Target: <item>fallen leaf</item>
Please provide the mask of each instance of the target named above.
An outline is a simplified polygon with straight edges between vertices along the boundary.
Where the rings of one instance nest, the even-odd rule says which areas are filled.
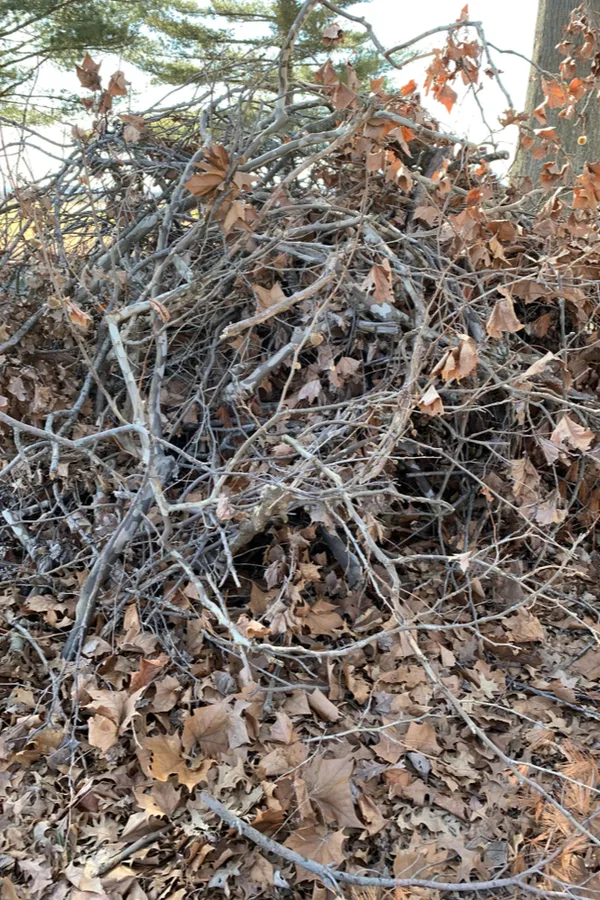
[[[306,785],[311,805],[322,817],[325,822],[335,822],[341,827],[352,827],[361,828],[362,826],[355,813],[350,786],[350,779],[354,766],[354,761],[349,757],[338,759],[316,758],[303,768],[303,779]]]
[[[340,717],[340,713],[336,706],[327,698],[324,695],[319,689],[316,689],[307,697],[310,708],[321,718],[329,722],[334,722],[338,721]]]
[[[425,752],[423,753],[434,756],[441,754],[441,748],[437,742],[436,732],[432,725],[428,723],[423,723],[411,722],[404,738],[405,745],[413,750]]]
[[[565,442],[569,444],[573,449],[585,451],[589,449],[596,437],[595,433],[581,425],[565,414],[560,420],[552,433],[550,438],[551,442],[560,447]]]
[[[203,753],[216,759],[220,758],[221,754],[228,751],[230,747],[228,736],[230,713],[223,704],[217,703],[196,709],[185,721],[182,736],[182,744],[185,751],[189,754],[197,743]]]
[[[301,855],[325,866],[335,867],[343,862],[345,858],[343,850],[343,844],[345,840],[343,830],[329,833],[325,828],[316,828],[308,826],[292,832],[285,842],[285,846]],[[296,879],[298,883],[308,880],[313,880],[318,877],[302,867],[296,866]]]
[[[177,733],[171,735],[165,734],[152,737],[145,737],[140,739],[141,746],[152,753],[152,761],[149,767],[150,776],[159,781],[166,782],[171,775],[176,775],[180,784],[184,785],[190,790],[206,778],[207,773],[213,763],[212,759],[204,760],[202,766],[196,771],[187,766],[182,756],[181,741]]]

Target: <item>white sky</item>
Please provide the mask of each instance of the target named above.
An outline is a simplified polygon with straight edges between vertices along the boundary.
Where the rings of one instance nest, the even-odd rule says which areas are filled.
[[[454,22],[458,16],[465,0],[373,0],[353,6],[351,12],[369,19],[381,42],[388,47],[401,43],[435,26]],[[482,22],[487,38],[499,48],[515,51],[527,57],[531,55],[538,0],[470,0],[468,17]],[[459,101],[449,116],[441,104],[430,98],[423,97],[425,104],[439,121],[453,132],[478,142],[486,140],[489,134],[473,97],[454,84],[459,93]],[[102,60],[101,72],[106,80],[115,69],[121,68],[133,85],[134,93],[128,101],[132,112],[141,111],[159,100],[170,89],[150,85],[145,77],[130,65],[113,56],[106,55]],[[516,56],[494,53],[494,59],[517,111],[523,109],[529,76],[529,65]],[[507,107],[506,99],[495,82],[482,74],[483,87],[480,98],[489,126],[498,129],[498,118]],[[25,177],[28,168],[36,178],[56,168],[58,162],[40,149],[42,142],[31,138],[25,160],[21,159],[20,171]],[[407,64],[398,77],[399,86],[414,78],[420,86],[429,59]],[[75,93],[80,89],[75,73],[64,73],[53,71],[51,75],[55,89],[65,88]],[[70,141],[70,127],[75,121],[39,130],[54,141],[68,145]],[[516,141],[516,126],[511,126],[496,136],[498,148],[513,151]],[[417,48],[423,51],[444,45],[445,34],[441,33],[425,39]],[[14,140],[15,135],[10,128],[0,129],[0,140],[4,146]],[[0,145],[0,169],[5,170],[6,157]],[[50,151],[60,157],[61,149],[54,146]],[[169,98],[168,105],[173,104],[176,94]],[[119,106],[119,111],[126,111],[124,104]],[[81,123],[86,124],[82,114]]]

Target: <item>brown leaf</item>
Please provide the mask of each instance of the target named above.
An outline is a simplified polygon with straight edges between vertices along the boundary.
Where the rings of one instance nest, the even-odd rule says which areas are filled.
[[[537,504],[535,512],[535,520],[541,525],[548,525],[559,524],[563,522],[567,515],[567,509],[559,509],[558,505],[560,498],[559,492],[555,490],[549,494],[545,500]]]
[[[92,318],[75,303],[67,298],[64,303],[70,320],[73,324],[84,329],[86,329],[90,327],[92,323]]]
[[[227,752],[230,748],[228,736],[229,723],[229,711],[222,703],[217,703],[204,707],[198,708],[185,720],[182,736],[183,749],[189,754],[195,745],[199,745],[205,755],[218,759],[222,753]]]
[[[450,113],[457,99],[458,95],[448,84],[444,84],[443,86],[433,92],[436,100],[444,105],[448,113]]]
[[[128,82],[126,82],[124,73],[119,70],[111,76],[107,90],[111,97],[122,96],[127,95],[127,88]]]
[[[361,285],[362,289],[369,292],[373,289],[373,298],[377,304],[388,302],[393,304],[395,299],[392,287],[392,278],[390,262],[386,259],[380,264],[374,264],[371,268],[370,272]]]
[[[542,77],[541,81],[542,85],[542,89],[546,98],[546,101],[549,108],[559,108],[563,106],[567,103],[568,97],[566,87],[562,85],[555,79],[547,80]]]
[[[551,442],[560,447],[565,442],[569,444],[573,449],[586,451],[596,438],[596,434],[573,420],[568,415],[564,415],[560,420],[552,433],[550,438]]]
[[[361,824],[356,815],[350,787],[350,778],[355,764],[351,757],[337,759],[316,758],[303,769],[303,779],[306,785],[312,806],[322,817],[325,822],[335,822],[341,827],[351,827],[362,828]]]
[[[277,282],[270,288],[266,288],[260,285],[253,285],[252,287],[257,299],[257,312],[261,312],[277,304],[286,299],[283,291],[279,282]]]
[[[203,761],[202,766],[197,770],[193,770],[187,766],[181,754],[181,741],[177,734],[166,734],[153,737],[145,737],[140,739],[141,746],[152,753],[152,761],[149,767],[149,772],[152,778],[165,783],[171,775],[176,775],[180,784],[184,785],[191,790],[200,782],[206,779],[206,775],[213,763],[212,759]]]
[[[265,756],[260,759],[258,766],[262,777],[267,777],[283,775],[289,773],[295,769],[305,761],[308,755],[307,745],[299,741],[292,744],[279,746]]]
[[[285,744],[291,744],[299,740],[291,719],[286,713],[280,710],[276,714],[276,723],[271,727],[270,736],[270,740],[276,741]]]
[[[142,658],[140,662],[140,667],[138,671],[133,673],[131,677],[130,687],[130,691],[136,691],[148,685],[170,661],[169,657],[165,654],[161,654],[159,657],[150,660]]]
[[[441,748],[437,742],[436,732],[432,725],[428,723],[423,723],[411,722],[404,738],[405,745],[413,750],[420,751],[428,755],[439,755]]]
[[[309,609],[302,621],[307,625],[313,635],[330,635],[335,633],[339,629],[343,627],[343,619],[337,611],[337,606],[319,598]]]
[[[285,842],[285,846],[301,855],[325,866],[335,866],[341,864],[344,860],[343,844],[345,840],[343,829],[336,832],[328,833],[326,829],[309,826],[293,831]],[[309,872],[302,867],[296,866],[296,879],[298,883],[308,880],[314,880],[317,876]]]
[[[172,676],[167,676],[155,685],[156,694],[152,702],[152,710],[155,712],[167,712],[173,708],[177,702],[182,689],[178,679]]]
[[[357,99],[357,93],[342,82],[340,80],[334,87],[331,97],[332,103],[336,110],[343,110],[356,103]]]
[[[334,46],[343,43],[344,31],[337,21],[328,25],[323,32],[323,41],[326,46]]]
[[[365,824],[366,830],[369,836],[373,836],[381,831],[386,827],[387,821],[379,808],[369,796],[361,793],[358,798],[358,806]]]
[[[265,888],[274,886],[274,868],[272,863],[260,854],[256,854],[252,866],[249,871],[248,876],[251,882]]]
[[[339,720],[341,714],[337,708],[319,689],[315,689],[307,698],[310,707],[319,717],[328,722],[335,722]]]
[[[117,741],[117,724],[110,719],[102,715],[98,714],[90,719],[88,725],[88,739],[90,744],[106,753]]]
[[[164,782],[154,785],[149,793],[144,793],[142,789],[138,789],[134,790],[136,801],[141,808],[145,811],[148,816],[162,817],[163,816],[171,816],[178,806],[181,798],[181,792],[171,782]]]
[[[306,382],[300,390],[297,396],[299,400],[306,400],[310,403],[320,398],[322,394],[322,388],[319,378]]]
[[[511,462],[511,477],[513,481],[513,493],[521,506],[532,506],[536,504],[540,498],[539,492],[540,482],[540,477],[535,467],[528,458],[524,457],[522,459]]]
[[[418,402],[418,407],[421,412],[431,417],[444,414],[444,409],[443,402],[438,392],[432,383]]]
[[[476,369],[478,362],[478,355],[477,346],[474,340],[467,335],[459,335],[460,341],[458,346],[448,353],[444,360],[440,372],[442,379],[446,382],[455,379],[460,383],[460,380],[469,376]],[[433,370],[432,374],[438,374],[439,365]]]
[[[505,625],[509,632],[511,640],[516,643],[539,642],[544,641],[546,636],[545,630],[539,619],[525,608],[520,608],[515,615],[511,616],[505,621]]]
[[[93,91],[97,91],[101,89],[101,81],[98,74],[100,67],[100,63],[95,63],[87,52],[80,66],[76,64],[76,72],[79,80],[82,87]]]
[[[491,314],[486,324],[486,330],[489,335],[494,338],[501,339],[503,332],[515,333],[524,327],[515,314],[513,300],[509,297],[505,297],[497,301]]]

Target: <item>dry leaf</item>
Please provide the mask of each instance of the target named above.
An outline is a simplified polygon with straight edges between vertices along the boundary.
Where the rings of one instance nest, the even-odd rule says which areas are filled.
[[[441,752],[441,748],[437,742],[436,732],[432,725],[428,723],[423,723],[411,722],[404,738],[405,745],[413,750],[420,751],[428,755],[439,755]]]
[[[182,756],[181,740],[177,734],[166,734],[153,737],[145,737],[140,739],[141,746],[152,753],[152,761],[149,767],[149,772],[152,778],[165,783],[171,775],[176,775],[180,784],[184,785],[191,790],[200,782],[206,780],[207,773],[213,763],[212,759],[204,760],[202,766],[197,770],[193,770],[187,766]]]
[[[566,442],[574,449],[584,451],[588,450],[590,446],[596,438],[596,434],[578,423],[567,415],[564,415],[555,428],[550,438],[551,442],[560,447]]]
[[[325,866],[336,866],[344,861],[343,845],[345,838],[343,830],[330,833],[324,828],[317,828],[310,826],[293,831],[285,842],[285,846],[294,851]],[[308,880],[314,880],[317,876],[297,865],[296,870],[296,879],[297,883]]]
[[[335,822],[341,827],[352,827],[361,828],[362,826],[355,813],[350,786],[350,780],[355,762],[350,757],[338,759],[317,758],[305,766],[303,770],[303,779],[306,785],[311,804],[325,822]]]
[[[339,720],[341,714],[335,705],[329,701],[319,689],[316,689],[307,697],[310,708],[322,719],[329,722],[335,722]]]
[[[257,299],[257,312],[261,312],[277,304],[286,299],[280,283],[276,282],[271,288],[266,288],[256,284],[252,286]]]
[[[486,330],[489,335],[494,338],[500,339],[503,333],[515,333],[524,327],[515,314],[513,300],[509,297],[505,297],[497,301],[491,314],[486,324]]]
[[[230,712],[223,704],[216,703],[209,706],[198,708],[185,721],[182,736],[183,749],[189,754],[197,743],[203,753],[218,760],[222,754],[230,749],[228,734],[230,723]]]
[[[373,290],[373,298],[377,304],[385,303],[387,302],[393,304],[395,301],[392,285],[392,275],[389,260],[385,259],[381,264],[374,264],[361,286],[362,290],[369,291]]]
[[[434,385],[432,383],[422,396],[418,403],[418,407],[421,412],[431,417],[444,414],[444,408],[442,400]]]

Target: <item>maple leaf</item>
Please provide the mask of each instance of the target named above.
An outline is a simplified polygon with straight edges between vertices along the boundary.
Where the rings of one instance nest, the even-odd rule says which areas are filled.
[[[581,425],[565,414],[560,420],[552,433],[550,438],[551,442],[560,447],[565,442],[569,444],[573,449],[584,451],[588,450],[590,446],[596,438],[596,434],[590,430]]]
[[[117,71],[111,76],[107,90],[110,97],[123,96],[127,95],[127,88],[128,82],[126,81],[124,73],[121,71]]]
[[[491,314],[486,324],[486,330],[489,336],[499,339],[503,333],[515,333],[525,327],[518,319],[515,313],[512,299],[507,296],[497,301]]]
[[[81,65],[76,65],[76,73],[82,87],[94,91],[101,90],[101,81],[99,75],[100,63],[96,63],[87,52]]]
[[[560,108],[566,104],[568,97],[566,88],[555,79],[547,80],[542,77],[541,82],[542,88],[547,104],[549,108]]]
[[[343,850],[343,844],[346,839],[342,829],[335,832],[329,832],[325,829],[308,826],[293,831],[285,842],[285,846],[301,855],[325,866],[332,867],[339,865],[344,861],[345,857]],[[319,876],[297,865],[296,870],[296,881],[300,883],[307,880],[313,880]]]
[[[153,785],[150,792],[146,793],[141,789],[135,789],[134,794],[137,803],[145,812],[147,816],[153,816],[158,817],[167,816],[171,816],[178,806],[181,799],[181,792],[171,782],[163,782]]]
[[[213,764],[213,759],[204,760],[201,767],[196,770],[189,768],[182,757],[182,748],[180,736],[176,733],[171,735],[165,734],[142,738],[140,742],[143,748],[149,751],[152,755],[152,761],[148,768],[150,776],[161,782],[166,782],[171,775],[176,775],[180,784],[184,785],[191,790],[199,783],[206,779],[207,772]]]
[[[207,755],[218,759],[222,754],[230,749],[228,734],[230,712],[224,704],[218,703],[198,708],[185,720],[182,736],[183,749],[189,754],[196,743],[200,746],[201,750]]]
[[[354,766],[354,761],[349,757],[337,759],[317,758],[303,768],[303,779],[306,785],[311,804],[319,813],[325,822],[335,822],[341,827],[352,827],[361,828],[362,826],[355,813],[350,784],[350,779]]]
[[[458,97],[457,93],[447,84],[440,87],[435,86],[433,91],[435,99],[445,107],[448,113],[451,113],[453,107]]]

